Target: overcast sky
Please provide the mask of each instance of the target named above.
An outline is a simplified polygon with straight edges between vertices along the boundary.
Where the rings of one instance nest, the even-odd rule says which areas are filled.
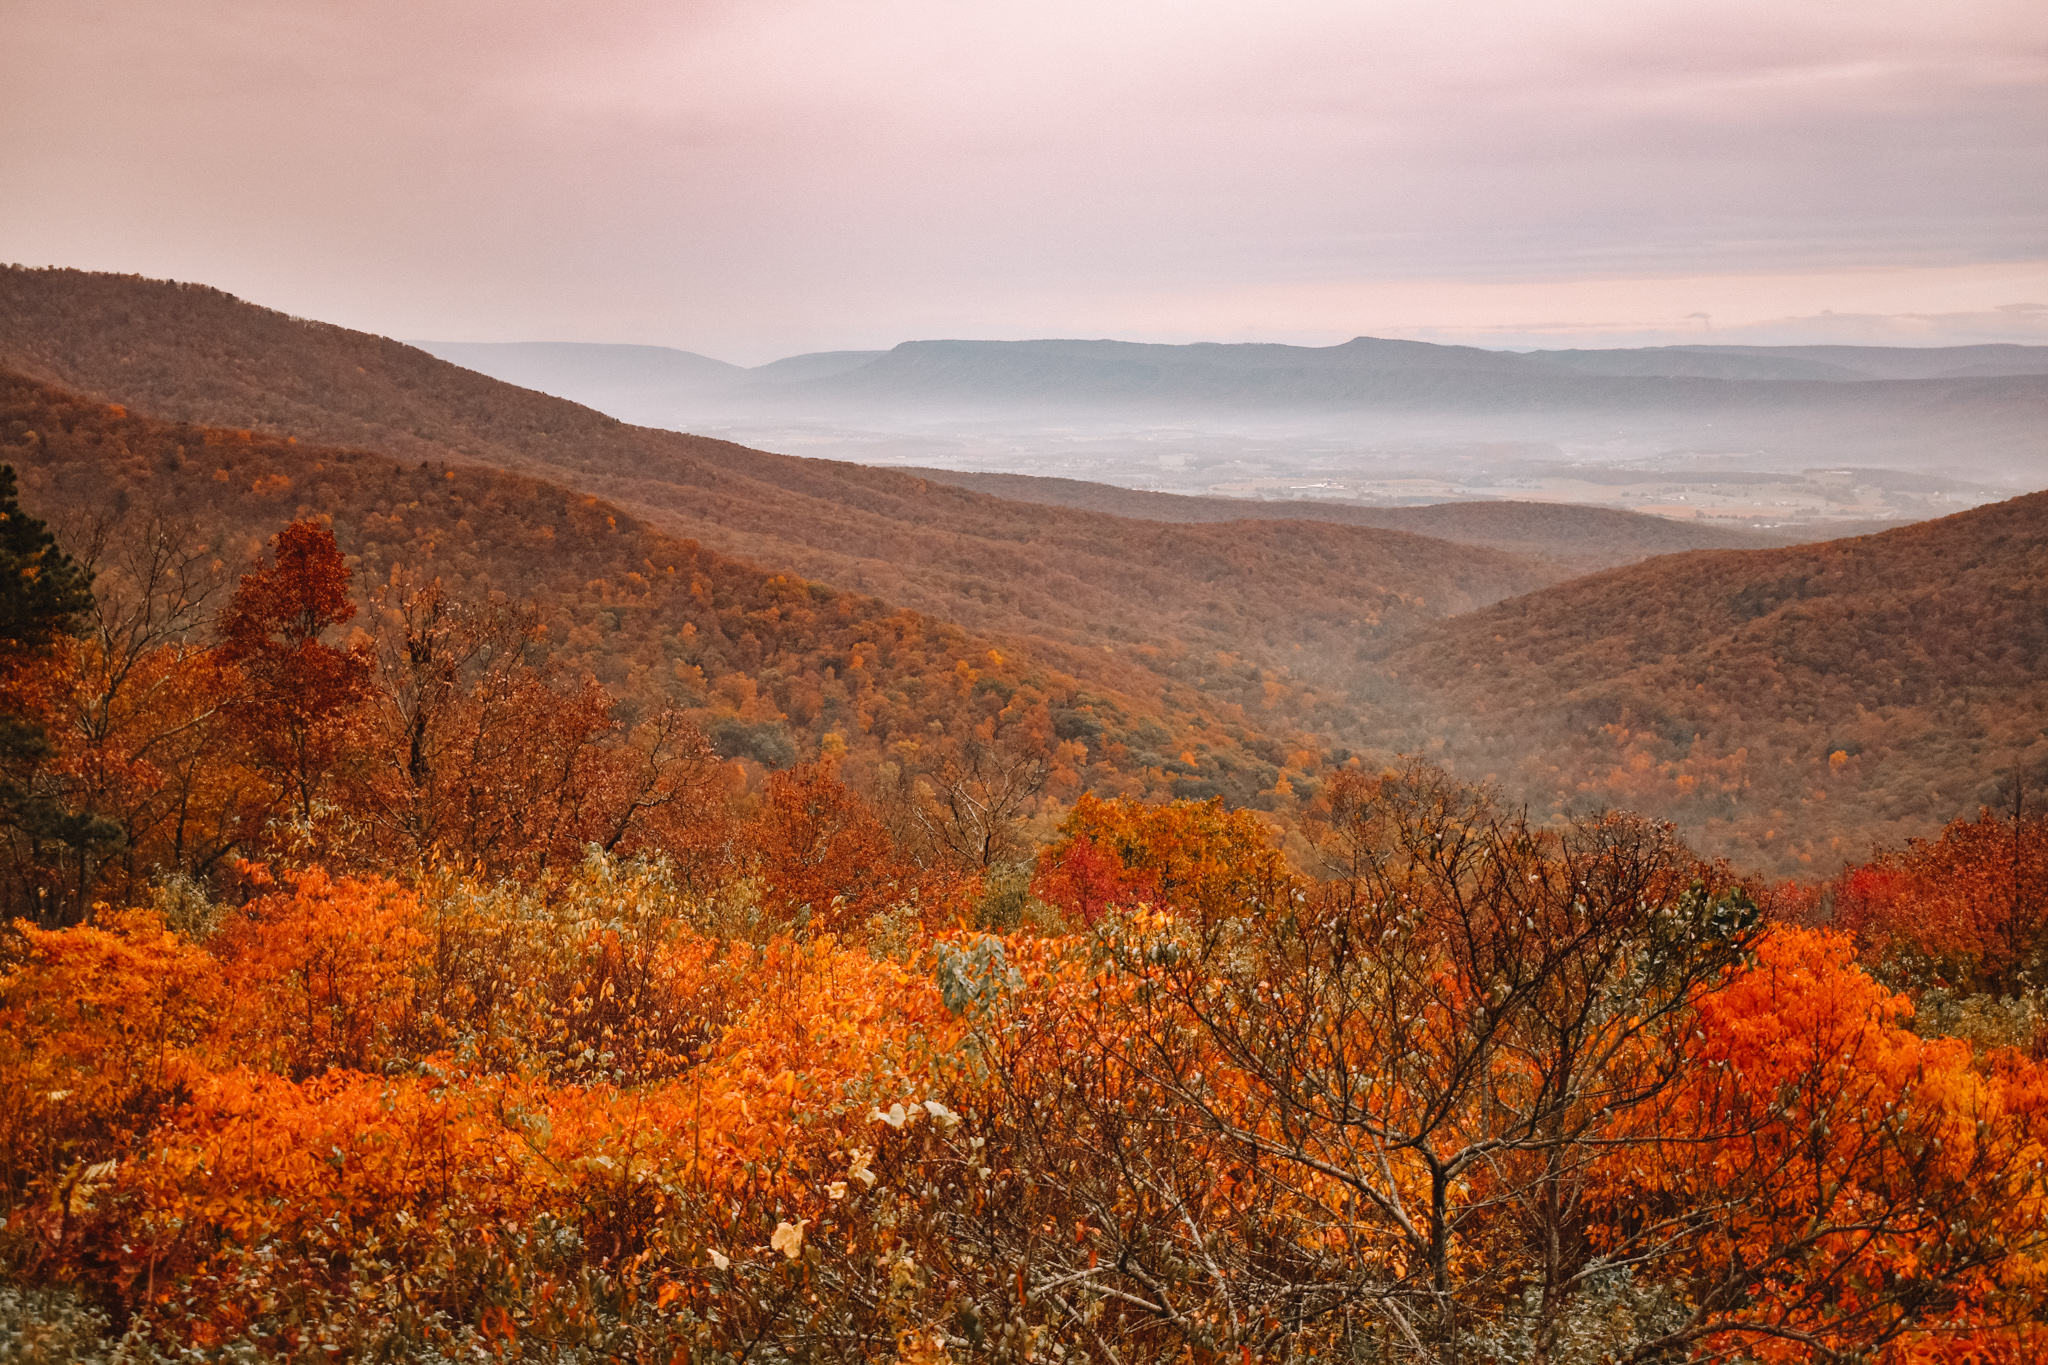
[[[504,0],[0,0],[6,67],[0,93],[0,259],[202,280],[266,305],[405,338],[629,341],[672,345],[738,361],[936,336],[1335,341],[1363,333],[1519,346],[1716,340],[2048,341],[2048,5],[2038,0],[1483,0],[1238,0],[768,0],[639,2]]]

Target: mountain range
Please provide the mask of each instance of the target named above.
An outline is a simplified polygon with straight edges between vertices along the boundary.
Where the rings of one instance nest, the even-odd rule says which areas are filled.
[[[547,391],[605,388],[631,393],[803,399],[825,396],[875,398],[922,390],[962,402],[1013,399],[1060,402],[1171,396],[1211,404],[1369,401],[1393,393],[1373,381],[1396,374],[1419,386],[1429,374],[1521,380],[1521,394],[1563,402],[1577,396],[1604,400],[1635,391],[1647,402],[1668,401],[1680,391],[1667,387],[1610,386],[1576,393],[1568,382],[1577,379],[1712,381],[1741,384],[1854,383],[2048,377],[2048,346],[1996,344],[1922,348],[1858,346],[1672,346],[1626,349],[1513,352],[1364,336],[1331,347],[1205,343],[1166,345],[1103,340],[911,341],[887,350],[811,352],[748,368],[673,348],[585,343],[414,343],[439,357],[514,383]]]
[[[2030,487],[2048,471],[2048,346],[1992,345],[1932,348],[1694,346],[1520,353],[1361,336],[1340,345],[1215,344],[1165,345],[1101,340],[911,341],[890,349],[801,355],[746,370],[686,352],[569,344],[424,343],[425,348],[456,363],[645,424],[673,426],[789,421],[903,429],[998,423],[1044,431],[1049,425],[1274,424],[1353,435],[1363,442],[1537,440],[1569,447],[1757,452],[1785,467],[1842,462],[1978,475]]]
[[[405,565],[544,600],[571,618],[561,646],[621,691],[697,705],[733,752],[772,764],[817,752],[832,734],[871,764],[976,697],[1036,697],[1049,726],[1088,752],[1087,782],[1163,795],[1218,795],[1284,812],[1331,763],[1422,751],[1556,813],[1614,802],[1675,819],[1702,846],[1751,866],[1821,871],[1877,838],[1931,830],[2048,755],[2048,497],[2039,495],[1870,536],[1786,548],[1737,531],[1601,509],[1505,502],[1381,510],[1170,497],[1073,481],[888,469],[793,457],[624,422],[383,339],[266,310],[200,286],[18,267],[0,271],[0,368],[11,373],[0,431],[30,493],[76,513],[111,495],[184,507],[239,554],[293,515],[327,517],[366,570]],[[1682,382],[1870,395],[1878,404],[1917,385],[2038,385],[2035,378],[1717,379]],[[2028,348],[1971,348],[1968,356],[1862,359],[1867,367],[2020,365]],[[1486,377],[1525,361],[1401,343],[1362,352],[1426,356]],[[786,361],[792,387],[839,383],[883,358]],[[873,657],[890,662],[865,709],[845,687],[846,669]],[[636,348],[642,378],[716,371]]]

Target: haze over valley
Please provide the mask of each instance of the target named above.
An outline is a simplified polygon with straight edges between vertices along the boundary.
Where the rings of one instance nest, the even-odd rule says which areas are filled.
[[[1173,493],[1396,506],[1465,499],[1557,500],[1761,528],[1926,518],[2048,484],[2048,346],[1888,347],[1694,347],[1518,353],[1362,338],[1342,346],[1214,345],[1163,346],[1108,342],[914,342],[887,351],[807,354],[747,369],[664,348],[538,343],[420,343],[442,358],[645,425],[694,431],[789,453],[963,472],[1043,475]]]
[[[2048,11],[2039,1],[1050,0],[1005,6],[942,0],[7,0],[0,209],[0,1365],[2018,1365],[2048,1352]]]

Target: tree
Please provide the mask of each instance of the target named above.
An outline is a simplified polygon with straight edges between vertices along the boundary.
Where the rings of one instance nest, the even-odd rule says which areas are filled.
[[[539,611],[531,605],[469,602],[449,597],[438,580],[418,586],[396,579],[375,595],[381,629],[376,650],[380,683],[365,741],[371,770],[366,797],[378,856],[386,862],[439,853],[501,873],[575,864],[590,844],[608,852],[661,847],[704,821],[680,798],[705,789],[716,767],[702,734],[677,710],[665,706],[635,726],[620,722],[616,699],[595,683],[526,659],[542,633]]]
[[[914,894],[915,870],[900,855],[878,815],[839,779],[835,766],[827,760],[772,774],[767,781],[759,814],[742,832],[743,842],[753,851],[763,883],[763,902],[775,922],[805,926],[817,932],[844,933]]]
[[[15,835],[17,905],[46,921],[67,915],[62,892],[69,882],[71,913],[81,913],[92,857],[119,845],[121,830],[92,809],[76,804],[56,768],[59,755],[49,729],[72,671],[66,645],[93,607],[92,576],[59,547],[45,524],[21,508],[13,466],[0,465],[0,822]],[[77,860],[76,876],[58,881],[49,874],[63,871],[47,865],[51,852],[65,850]]]
[[[358,610],[349,596],[351,573],[330,530],[314,522],[294,522],[273,538],[271,562],[258,561],[244,576],[219,624],[224,659],[240,667],[245,683],[235,709],[245,738],[296,819],[310,821],[316,796],[343,753],[346,719],[369,694],[372,663],[368,649],[337,647],[327,642],[327,633],[353,619]]]
[[[1589,1198],[1597,1245],[1634,1256],[1649,1275],[1671,1286],[1674,1312],[1622,1358],[1633,1365],[1704,1350],[1759,1361],[2004,1360],[2035,1358],[2048,1236],[2041,1162],[2048,1110],[2041,1072],[2010,1056],[1981,1068],[1960,1039],[1921,1039],[1900,1025],[1911,1007],[1854,965],[1851,942],[1838,933],[1778,926],[1758,940],[1748,961],[1699,1001],[1680,1039],[1689,1065],[1657,1106],[1631,1115],[1624,1162],[1610,1163]]]
[[[15,659],[45,652],[56,639],[74,632],[78,619],[92,608],[91,575],[60,548],[45,523],[26,512],[19,503],[16,473],[11,465],[0,465],[0,658]]]
[[[1128,801],[1106,801],[1084,793],[1060,828],[1059,837],[1040,851],[1033,893],[1089,924],[1110,906],[1164,905],[1191,916],[1243,914],[1271,900],[1288,879],[1284,857],[1273,847],[1267,826],[1251,811],[1225,809],[1221,798],[1148,806]]]
[[[972,874],[985,876],[1028,855],[1029,847],[1020,827],[1053,769],[1043,745],[1014,728],[998,737],[993,721],[961,741],[943,740],[920,745],[914,762],[900,769],[895,800],[921,844]]]
[[[259,829],[265,814],[260,783],[242,762],[223,707],[233,692],[234,672],[223,665],[208,636],[216,599],[228,582],[214,548],[193,523],[154,510],[138,511],[120,502],[71,531],[79,559],[94,574],[94,605],[81,624],[74,683],[61,720],[70,778],[82,801],[121,828],[120,855],[102,860],[93,894],[118,903],[161,874],[203,875]]]
[[[1986,809],[1974,820],[1958,818],[1932,840],[1912,839],[1904,848],[1880,849],[1870,863],[1848,870],[1833,885],[1834,924],[1856,935],[1867,965],[1896,987],[1918,991],[1931,987],[1958,994],[2016,995],[2039,982],[2048,962],[2048,818],[2028,816],[2017,798],[2009,819]]]

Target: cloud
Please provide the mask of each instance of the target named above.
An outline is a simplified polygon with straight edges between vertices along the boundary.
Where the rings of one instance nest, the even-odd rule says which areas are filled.
[[[1774,319],[1735,329],[1715,340],[1748,344],[1791,345],[1827,344],[1894,345],[1951,345],[1993,343],[2048,344],[2048,303],[2012,303],[1975,312],[1870,314],[1825,312],[1810,316]]]
[[[1218,313],[1196,331],[1328,327],[1305,298],[1363,280],[1514,289],[1517,281],[1952,268],[2047,258],[2048,11],[2019,0],[1784,4],[1600,0],[1564,7],[1519,0],[1237,3],[1143,0],[964,6],[952,0],[714,0],[691,4],[361,0],[14,0],[0,118],[15,186],[0,206],[0,255],[199,278],[305,313],[403,334],[644,340],[752,359],[813,345],[879,344],[936,330],[1144,329],[1143,299],[1268,300],[1257,316]]]

